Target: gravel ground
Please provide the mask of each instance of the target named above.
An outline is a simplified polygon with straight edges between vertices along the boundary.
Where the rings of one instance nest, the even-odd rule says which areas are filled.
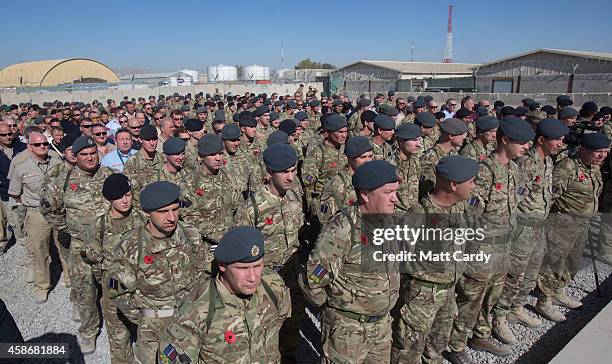
[[[0,276],[5,279],[0,280],[0,295],[15,319],[26,341],[51,343],[66,342],[70,344],[71,359],[67,360],[30,360],[26,363],[109,363],[108,342],[104,328],[97,341],[97,350],[93,355],[85,356],[81,353],[77,340],[78,324],[72,321],[72,306],[69,301],[69,290],[60,283],[55,286],[45,304],[35,304],[31,290],[31,286],[25,282],[26,269],[19,264],[23,259],[24,251],[20,245],[13,245],[8,252],[0,257]],[[567,290],[569,295],[583,302],[583,308],[569,312],[565,309],[561,309],[567,316],[567,321],[557,324],[544,320],[544,325],[536,329],[529,329],[517,324],[511,326],[519,341],[513,348],[513,354],[505,358],[498,358],[492,355],[468,350],[470,356],[476,363],[544,363],[552,359],[612,298],[612,280],[610,267],[598,263],[602,297],[597,297],[594,288],[594,277],[590,260],[584,259],[582,269]],[[297,358],[299,363],[316,363],[318,357],[317,353],[320,349],[319,341],[320,335],[320,325],[317,319],[317,310],[312,308],[307,311],[308,320],[303,324]],[[61,280],[57,254],[53,251],[53,280],[54,284]],[[530,296],[530,303],[535,305],[535,298]]]

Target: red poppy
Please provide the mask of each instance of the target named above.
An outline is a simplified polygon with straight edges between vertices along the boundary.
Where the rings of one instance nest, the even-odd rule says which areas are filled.
[[[438,218],[434,216],[434,217],[431,218],[431,224],[433,225],[437,225],[439,223],[439,219]]]
[[[361,234],[360,236],[360,240],[363,245],[368,245],[368,238],[366,234]]]
[[[145,264],[149,265],[153,263],[155,259],[154,256],[148,255],[144,257],[144,260],[143,258]]]
[[[539,175],[535,177],[535,182],[538,183],[541,181],[541,176]]]
[[[225,159],[223,159],[223,164],[224,166],[227,165],[227,160]]]
[[[580,182],[581,180],[581,182],[585,180],[586,178],[586,177],[583,173],[579,173],[578,178]]]
[[[75,183],[74,183],[70,185],[70,189],[73,191],[76,191],[78,187],[79,186]]]
[[[480,155],[479,158],[480,161],[484,161],[486,159],[486,155]]]
[[[267,217],[265,220],[265,224],[268,225],[272,225],[273,223],[273,218],[271,217]]]
[[[258,156],[260,154],[260,150],[253,150],[253,154],[256,156]]]
[[[353,199],[349,199],[347,203],[348,203],[349,206],[353,206],[355,202],[355,200]]]
[[[227,330],[224,336],[224,337],[226,341],[230,344],[231,344],[235,343],[236,339],[236,337],[232,330]]]
[[[332,162],[328,165],[332,168],[336,168],[337,164],[336,162]]]
[[[504,186],[500,183],[496,183],[495,185],[495,189],[498,191],[500,191],[503,187]]]
[[[196,188],[196,193],[198,196],[202,196],[204,193],[204,189],[200,188],[198,188],[197,190]]]

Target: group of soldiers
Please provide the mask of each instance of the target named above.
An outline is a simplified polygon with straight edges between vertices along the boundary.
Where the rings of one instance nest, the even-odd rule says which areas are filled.
[[[465,347],[506,357],[517,340],[509,322],[537,328],[542,322],[524,308],[530,293],[538,296],[535,313],[558,323],[566,319],[556,305],[574,309],[582,305],[564,291],[579,270],[591,217],[612,207],[600,167],[606,165],[612,131],[609,108],[586,102],[578,112],[567,95],[558,97],[556,106],[541,106],[530,98],[517,108],[486,100],[448,99],[441,111],[432,96],[396,98],[394,92],[376,95],[372,101],[363,94],[353,103],[346,97],[301,88],[292,95],[173,95],[89,104],[60,102],[3,106],[0,127],[1,156],[7,157],[8,194],[2,212],[16,238],[25,245],[36,300],[45,302],[50,288],[49,243],[55,242],[63,265],[83,354],[94,353],[102,319],[107,330],[112,363],[294,362],[306,307],[320,307],[322,362],[437,362],[470,363]],[[421,223],[449,228],[482,227],[483,239],[467,241],[462,253],[487,253],[490,260],[442,265],[420,260],[401,267],[393,262],[382,262],[373,270],[363,269],[374,228],[389,228],[399,224],[417,226]],[[407,244],[393,239],[383,249],[442,252],[458,248],[444,239]],[[129,334],[136,329],[134,345]]]

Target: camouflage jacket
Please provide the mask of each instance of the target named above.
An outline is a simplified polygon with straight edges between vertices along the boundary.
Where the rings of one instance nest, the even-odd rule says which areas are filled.
[[[319,200],[320,202],[320,206],[317,210],[317,215],[321,224],[327,223],[336,213],[340,209],[345,206],[353,206],[357,202],[355,190],[352,185],[351,178],[346,167],[337,174],[327,181],[324,187]]]
[[[162,162],[156,170],[151,173],[144,173],[135,175],[130,177],[131,187],[132,187],[133,203],[134,208],[138,209],[140,206],[140,193],[145,186],[156,181],[168,181],[178,185],[188,173],[186,169],[182,169],[176,173],[170,173],[164,168],[164,164]]]
[[[456,155],[457,151],[453,148],[447,153],[440,148],[439,144],[435,144],[433,147],[426,151],[421,158],[421,172],[419,188],[420,195],[423,196],[434,188],[436,180],[435,171],[438,162],[443,158],[450,155]]]
[[[362,127],[361,118],[361,114],[364,112],[359,110],[352,114],[348,121],[348,132],[352,135],[358,135]]]
[[[67,229],[65,208],[62,201],[61,196],[49,193],[49,191],[56,191],[68,189],[67,178],[67,172],[73,168],[73,166],[66,162],[64,162],[52,168],[43,178],[41,190],[41,202],[39,208],[39,210],[47,222],[57,230],[63,230]]]
[[[142,148],[138,153],[131,157],[126,161],[123,173],[132,180],[137,176],[145,180],[150,180],[164,163],[164,158],[161,153],[156,152],[154,158],[151,160],[144,157],[145,152]]]
[[[248,190],[248,180],[250,172],[251,164],[251,160],[247,159],[244,155],[241,156],[237,154],[233,155],[226,153],[224,155],[224,160],[223,164],[229,178],[238,186],[239,191],[243,192]]]
[[[401,182],[397,192],[397,198],[396,207],[402,210],[407,211],[418,203],[419,195],[419,180],[421,173],[421,164],[418,155],[413,155],[406,160],[402,160],[398,153],[396,157],[397,162],[398,160],[397,169],[398,174],[401,178]]]
[[[237,152],[236,151],[236,156],[254,162],[258,160],[260,156],[266,148],[265,143],[255,137],[251,143],[241,142]]]
[[[437,142],[440,136],[440,131],[439,127],[435,126],[433,129],[432,133],[428,136],[423,136],[422,150],[425,151],[433,147]]]
[[[210,277],[200,283],[182,300],[173,320],[160,340],[159,355],[159,363],[175,363],[178,355],[194,364],[217,363],[223,362],[243,364],[260,363],[280,363],[279,342],[279,331],[283,321],[291,315],[291,302],[288,290],[280,276],[270,269],[264,269],[261,282],[256,291],[249,299],[240,298],[230,293],[218,277]]]
[[[489,154],[493,152],[496,143],[490,143],[486,146],[483,146],[480,141],[474,140],[469,143],[465,144],[461,149],[459,154],[465,157],[470,158],[474,160],[478,163],[485,160]]]
[[[518,205],[519,216],[526,219],[531,219],[544,220],[547,216],[552,206],[553,201],[552,194],[553,170],[553,162],[551,157],[547,156],[542,160],[533,147],[523,156],[517,160],[517,166],[524,176],[526,191],[524,199]]]
[[[191,142],[187,142],[185,149],[185,157],[184,168],[189,171],[192,171],[200,167],[200,161],[196,145],[195,147]]]
[[[310,129],[314,131],[321,127],[321,124],[320,119],[322,115],[321,113],[315,113],[311,111],[309,113],[308,111],[309,129]]]
[[[373,153],[372,160],[385,160],[392,164],[396,164],[394,156],[394,149],[392,145],[385,141],[382,146],[375,143],[372,136],[370,139],[370,143],[372,146]]]
[[[302,168],[301,176],[306,195],[306,199],[311,209],[314,201],[320,194],[325,184],[331,177],[338,173],[339,169],[346,165],[348,161],[344,153],[344,145],[337,149],[323,141],[306,155]]]
[[[262,232],[266,245],[266,252],[264,260],[266,266],[279,265],[285,264],[299,248],[298,232],[304,223],[304,217],[302,209],[302,202],[300,196],[292,190],[287,191],[286,196],[282,197],[273,194],[267,187],[263,186],[249,195],[249,197],[237,211],[235,215],[236,225],[244,225],[253,226]]]
[[[557,163],[554,167],[553,174],[552,192],[554,196],[554,203],[551,212],[571,213],[579,215],[593,216],[598,210],[598,199],[603,187],[602,176],[598,166],[587,166],[577,157],[575,158],[566,158]]]

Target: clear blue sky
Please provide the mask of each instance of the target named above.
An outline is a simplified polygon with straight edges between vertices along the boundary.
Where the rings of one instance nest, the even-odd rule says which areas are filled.
[[[416,61],[441,61],[446,35],[448,1],[327,0],[293,1],[256,0],[216,1],[177,0],[171,1],[100,1],[34,0],[25,2],[7,1],[2,3],[3,50],[0,54],[0,67],[19,62],[46,59],[81,57],[97,59],[113,68],[135,67],[152,70],[171,70],[182,68],[204,69],[209,65],[221,63],[232,65],[264,64],[277,69],[281,66],[280,44],[284,42],[285,66],[291,68],[301,59],[308,58],[341,66],[360,59],[379,60],[410,60],[412,42],[414,42]],[[508,1],[454,0],[454,62],[475,63],[492,60],[539,48],[554,48],[606,52],[612,52],[612,0],[575,1],[523,0]]]

